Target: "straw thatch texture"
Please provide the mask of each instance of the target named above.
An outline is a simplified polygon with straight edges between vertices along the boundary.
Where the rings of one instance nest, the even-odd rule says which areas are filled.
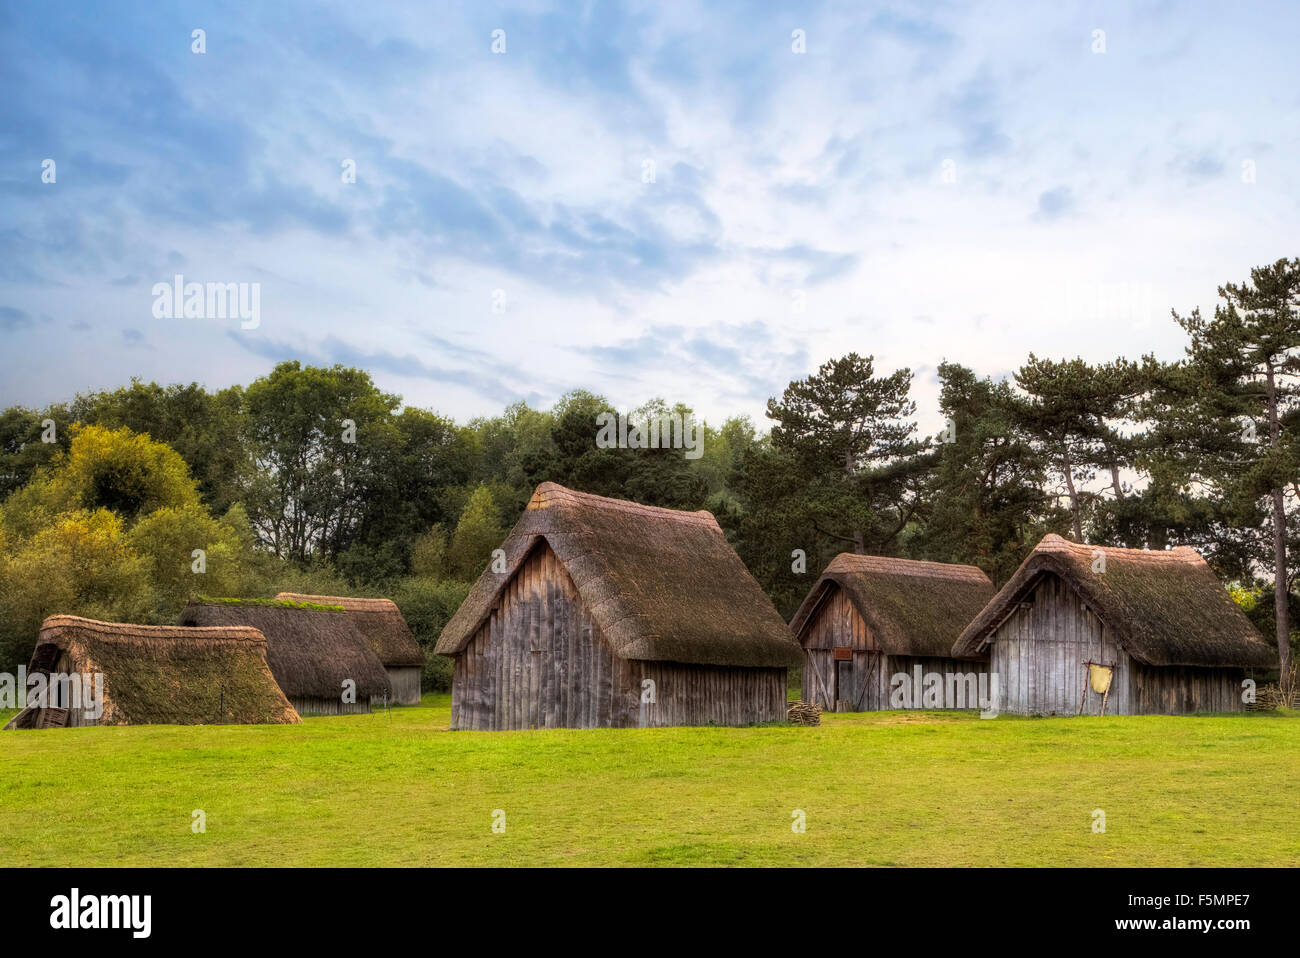
[[[340,609],[306,607],[287,602],[266,601],[253,603],[203,600],[192,602],[182,611],[180,621],[183,626],[251,626],[266,635],[268,662],[277,682],[290,699],[340,700],[344,679],[355,682],[358,703],[385,695],[388,685],[384,668],[348,613]]]
[[[51,674],[66,654],[72,672],[104,675],[104,712],[98,724],[252,724],[300,722],[300,718],[277,685],[267,664],[267,641],[257,629],[232,626],[198,629],[109,623],[68,615],[53,615],[43,622],[29,671]]]
[[[389,668],[422,667],[426,664],[424,654],[396,605],[391,599],[309,595],[293,593],[279,593],[275,600],[339,607],[347,611],[384,666]]]
[[[989,636],[1046,574],[1055,574],[1080,596],[1085,603],[1112,632],[1123,650],[1138,663],[1154,666],[1269,668],[1277,665],[1276,650],[1264,641],[1239,607],[1232,600],[1204,559],[1191,547],[1154,551],[1075,544],[1051,533],[1042,540],[1009,581],[957,640],[952,653],[969,657],[983,649]],[[1098,552],[1105,558],[1105,572],[1091,571]]]
[[[565,568],[586,607],[618,658],[741,667],[792,667],[801,663],[802,653],[776,609],[727,542],[714,517],[706,511],[690,512],[653,507],[577,492],[549,482],[540,485],[504,544],[507,572],[485,571],[441,634],[435,651],[452,657],[463,650],[498,603],[505,588],[537,542],[544,540]]]
[[[987,575],[977,567],[842,553],[830,563],[791,620],[791,627],[800,641],[824,599],[837,588],[842,590],[870,631],[875,647],[889,655],[951,657],[955,639],[996,593]]]

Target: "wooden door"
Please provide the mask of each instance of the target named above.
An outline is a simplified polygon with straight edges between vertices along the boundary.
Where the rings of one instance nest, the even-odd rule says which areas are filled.
[[[845,661],[839,660],[835,662],[834,691],[835,711],[850,711],[853,706],[852,696],[855,688],[853,664],[851,660]]]

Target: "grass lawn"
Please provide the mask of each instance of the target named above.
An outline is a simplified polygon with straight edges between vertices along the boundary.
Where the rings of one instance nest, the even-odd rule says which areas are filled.
[[[6,865],[1025,865],[1300,865],[1300,713],[1230,716],[980,720],[972,713],[875,713],[825,716],[819,727],[447,733],[450,697],[438,694],[416,707],[363,716],[306,719],[300,726],[96,728],[0,733],[0,860]],[[190,831],[195,808],[206,812],[206,834]],[[492,833],[493,811],[505,810],[506,832]],[[1093,809],[1105,811],[1105,834],[1093,833]],[[792,832],[792,812],[806,814],[806,833]]]

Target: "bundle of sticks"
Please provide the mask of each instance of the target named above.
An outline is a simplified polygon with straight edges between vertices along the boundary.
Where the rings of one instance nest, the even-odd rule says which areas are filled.
[[[1289,709],[1300,709],[1300,689],[1293,687],[1286,691],[1275,685],[1266,685],[1258,689],[1255,702],[1247,704],[1247,709],[1253,711],[1270,711],[1285,707]]]
[[[791,724],[810,726],[816,726],[820,724],[821,707],[815,704],[800,701],[789,704],[787,711],[787,717]]]

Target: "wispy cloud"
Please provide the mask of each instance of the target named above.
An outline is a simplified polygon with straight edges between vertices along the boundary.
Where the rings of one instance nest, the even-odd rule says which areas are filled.
[[[239,10],[133,3],[12,5],[0,9],[0,175],[0,402],[37,403],[138,375],[226,384],[260,374],[281,358],[362,364],[409,399],[462,417],[494,412],[508,401],[548,402],[572,386],[599,387],[629,405],[671,388],[709,416],[742,411],[760,419],[765,399],[833,354],[876,353],[881,367],[933,367],[946,355],[988,372],[1016,368],[1030,348],[1042,354],[1180,352],[1179,333],[1158,317],[1146,325],[1093,309],[1088,330],[1044,314],[1084,289],[1143,286],[1159,291],[1153,313],[1209,303],[1216,285],[1262,260],[1290,254],[1300,190],[1285,161],[1300,148],[1300,107],[1288,62],[1300,15],[1292,5],[1076,10],[946,2],[921,11],[904,5],[542,4],[500,8],[453,3],[431,21],[422,5],[286,2]],[[198,281],[262,282],[264,327],[252,335],[196,321],[150,326],[148,288],[178,272]],[[53,351],[7,348],[40,337],[45,314],[75,333]],[[206,29],[206,54],[190,52],[194,28]],[[922,408],[934,386],[928,373],[916,381]],[[1093,30],[1105,30],[1106,52],[1093,52]],[[505,53],[492,52],[496,29],[505,31]]]

